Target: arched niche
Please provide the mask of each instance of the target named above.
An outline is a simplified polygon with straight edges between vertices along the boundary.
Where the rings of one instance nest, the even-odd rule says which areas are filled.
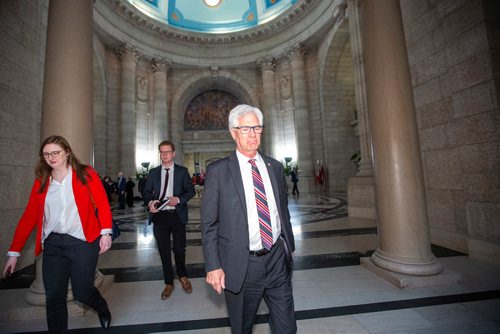
[[[226,70],[209,69],[201,71],[196,75],[187,80],[180,86],[172,100],[172,110],[171,127],[172,136],[181,138],[181,150],[176,148],[178,156],[182,156],[182,160],[185,166],[189,169],[191,173],[194,171],[194,165],[197,161],[202,168],[205,167],[205,161],[211,161],[226,156],[235,149],[234,143],[227,128],[198,129],[188,130],[184,128],[186,114],[189,105],[199,96],[207,92],[216,91],[233,96],[240,103],[248,104],[259,107],[258,99],[256,90],[245,80],[241,76]]]

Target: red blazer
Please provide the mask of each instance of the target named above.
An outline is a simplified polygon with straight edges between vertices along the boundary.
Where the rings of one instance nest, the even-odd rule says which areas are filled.
[[[72,171],[72,186],[76,204],[82,225],[83,231],[87,242],[92,242],[100,236],[102,229],[112,229],[112,216],[107,196],[99,176],[93,168],[89,167],[87,171],[89,175],[87,178],[88,182],[88,187],[79,181],[76,175],[76,171]],[[24,246],[33,229],[37,226],[35,255],[39,255],[42,250],[42,242],[41,244],[45,200],[49,185],[48,185],[43,193],[38,193],[41,186],[41,181],[36,179],[32,188],[27,206],[17,226],[9,251],[20,252]],[[94,206],[90,197],[89,187],[98,210],[99,220],[95,216]]]

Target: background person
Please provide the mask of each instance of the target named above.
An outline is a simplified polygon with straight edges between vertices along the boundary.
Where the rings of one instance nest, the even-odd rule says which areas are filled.
[[[154,223],[153,230],[162,262],[165,286],[161,294],[161,299],[165,300],[172,294],[174,287],[174,279],[171,256],[171,249],[174,253],[177,276],[185,293],[192,293],[192,286],[189,280],[185,263],[186,241],[186,225],[188,221],[188,213],[187,202],[196,194],[187,168],[174,163],[175,153],[175,145],[169,141],[162,141],[158,147],[161,160],[161,165],[150,170],[144,190],[144,202],[147,206],[151,215],[150,219]],[[166,205],[157,209],[157,205],[167,200]],[[171,244],[171,236],[173,240],[173,248]]]
[[[297,186],[298,180],[298,172],[297,167],[295,167],[291,170],[290,174],[292,183],[293,183],[293,188],[292,192],[293,196],[296,192],[298,196],[299,195],[299,191]]]
[[[134,207],[133,202],[134,204],[134,190],[135,184],[132,179],[133,178],[129,176],[127,181],[125,185],[126,195],[126,201],[129,208],[130,208]]]
[[[102,328],[110,327],[111,315],[106,302],[94,284],[94,277],[99,254],[106,252],[112,245],[112,218],[107,196],[100,179],[94,169],[79,162],[64,137],[53,135],[44,140],[40,148],[38,161],[35,168],[36,177],[27,206],[17,226],[12,243],[7,254],[8,258],[3,271],[4,278],[13,273],[20,253],[33,229],[36,227],[36,242],[35,255],[39,255],[43,249],[43,266],[42,271],[46,297],[46,307],[48,330],[55,333],[67,332],[68,327],[67,292],[68,282],[70,278],[75,299],[93,308],[98,314]],[[96,218],[91,196],[98,210],[99,219]]]
[[[118,199],[119,209],[125,209],[126,197],[125,199],[126,184],[126,180],[122,171],[118,173],[117,186],[117,195]]]

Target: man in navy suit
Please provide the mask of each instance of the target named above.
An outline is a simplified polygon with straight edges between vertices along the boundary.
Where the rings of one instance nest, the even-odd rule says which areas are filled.
[[[183,289],[186,293],[192,293],[192,286],[188,278],[185,262],[186,240],[186,225],[188,221],[188,213],[187,202],[196,194],[187,168],[174,163],[175,153],[175,145],[169,141],[163,141],[158,145],[161,161],[161,165],[150,170],[144,190],[144,202],[152,216],[150,220],[154,223],[153,230],[162,262],[165,286],[160,297],[165,300],[172,294],[174,287],[174,281],[171,254],[171,249],[173,249],[177,274],[179,280]],[[171,235],[173,242],[173,248],[171,246]]]
[[[233,333],[251,333],[259,305],[263,298],[269,310],[269,323],[272,333],[295,333],[297,329],[295,319],[291,280],[292,274],[292,254],[295,249],[294,240],[287,203],[286,182],[282,164],[277,161],[258,152],[263,128],[263,115],[259,109],[246,105],[239,105],[229,112],[229,130],[236,144],[236,151],[229,156],[208,165],[201,208],[202,239],[206,273],[206,281],[220,294],[224,291],[231,327]]]
[[[126,180],[122,171],[118,173],[117,186],[117,193],[118,197],[119,209],[125,209],[125,196]]]

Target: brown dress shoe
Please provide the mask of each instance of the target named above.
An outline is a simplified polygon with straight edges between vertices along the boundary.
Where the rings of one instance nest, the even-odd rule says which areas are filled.
[[[186,276],[182,276],[184,277],[179,278],[179,280],[182,286],[183,290],[187,293],[191,293],[192,291],[192,287],[191,283]]]
[[[164,300],[168,298],[169,298],[172,293],[174,289],[174,285],[172,284],[166,284],[164,290],[163,290],[161,295],[161,299]]]

